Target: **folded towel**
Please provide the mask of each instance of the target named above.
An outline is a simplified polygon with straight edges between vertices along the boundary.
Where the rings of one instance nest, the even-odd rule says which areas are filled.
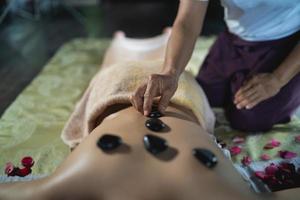
[[[159,72],[162,65],[162,61],[129,61],[115,64],[100,71],[91,81],[89,86],[81,99],[76,106],[62,133],[62,138],[64,142],[72,148],[79,144],[84,138],[96,128],[97,124],[97,120],[105,110],[107,108],[112,105],[119,104],[130,104],[130,97],[136,89],[150,74]],[[178,88],[170,102],[179,105],[191,110],[194,113],[202,127],[209,132],[212,133],[214,126],[215,118],[204,93],[194,78],[190,73],[184,72],[180,78]]]

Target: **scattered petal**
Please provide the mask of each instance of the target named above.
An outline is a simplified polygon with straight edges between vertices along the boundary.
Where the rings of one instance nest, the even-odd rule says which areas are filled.
[[[295,142],[300,143],[300,135],[296,136],[295,137]]]
[[[265,172],[261,171],[257,171],[254,173],[256,177],[262,180],[264,180],[266,176]]]
[[[22,158],[21,162],[24,167],[30,168],[34,165],[34,161],[32,157],[28,156],[27,156],[23,158]]]
[[[289,159],[293,158],[297,156],[297,153],[289,151],[279,151],[278,153],[281,158],[285,159]]]
[[[284,172],[289,173],[291,174],[296,173],[296,168],[294,164],[285,162],[281,162],[278,167],[278,168]]]
[[[266,154],[263,154],[260,156],[261,160],[266,161],[271,159],[271,157],[270,156]]]
[[[278,147],[282,144],[277,140],[275,139],[271,139],[264,147],[264,149],[272,149],[276,147]]]
[[[277,171],[278,171],[278,167],[273,163],[270,164],[270,165],[265,168],[265,173],[268,175],[274,176]]]
[[[245,142],[245,139],[241,137],[237,136],[233,138],[232,141],[232,142],[236,144],[240,144]]]
[[[286,162],[282,162],[278,164],[277,165],[273,163],[272,163],[265,168],[265,171],[257,171],[254,173],[257,178],[261,179],[264,183],[268,185],[269,188],[273,191],[277,191],[290,188],[299,187],[300,169],[299,167],[297,172],[295,165],[292,163]]]
[[[247,166],[251,164],[252,160],[249,156],[244,156],[242,160],[243,161],[241,161],[244,166]]]
[[[275,139],[271,139],[270,143],[275,147],[277,147],[281,145],[281,142]]]
[[[234,146],[229,149],[229,150],[232,156],[233,156],[237,155],[241,153],[241,148],[238,146]]]
[[[272,144],[268,143],[264,146],[264,149],[273,149],[274,148]]]
[[[31,169],[30,168],[24,167],[25,168],[18,169],[16,173],[17,176],[24,177],[30,174],[31,173]]]
[[[5,168],[5,174],[7,174],[9,176],[13,176],[14,168],[15,168],[13,164],[11,162],[7,162],[9,163],[6,163]]]

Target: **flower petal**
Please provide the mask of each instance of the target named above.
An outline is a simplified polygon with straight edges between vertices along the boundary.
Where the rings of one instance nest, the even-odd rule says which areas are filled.
[[[271,157],[270,156],[266,154],[263,154],[260,156],[261,160],[266,161],[271,159]]]
[[[265,168],[265,173],[268,175],[274,176],[277,171],[278,171],[278,167],[273,163],[270,164],[270,165]]]
[[[262,180],[264,180],[266,176],[265,172],[261,171],[256,171],[254,174],[256,177]]]
[[[14,167],[13,163],[9,162],[7,164],[6,162],[5,168],[4,172],[5,170],[5,174],[9,175],[8,176],[12,175],[13,171],[14,171]]]
[[[32,157],[28,156],[24,157],[23,157],[21,161],[22,165],[25,167],[30,168],[34,165],[34,161]]]
[[[233,156],[237,155],[241,153],[241,148],[238,146],[234,146],[229,149],[229,150],[232,156]]]
[[[30,174],[31,173],[31,169],[26,167],[25,167],[23,168],[22,168],[18,170],[17,169],[16,175],[22,177],[24,177]]]
[[[300,143],[300,135],[296,136],[295,137],[295,142]]]
[[[272,144],[271,143],[267,143],[264,147],[264,149],[273,149],[274,148]]]
[[[271,139],[264,147],[264,149],[272,149],[276,147],[279,147],[281,144],[281,142],[275,139]]]
[[[243,161],[241,161],[244,166],[247,166],[251,164],[252,160],[249,156],[244,156],[242,160]]]
[[[270,143],[274,146],[272,147],[277,147],[281,145],[281,142],[275,139],[271,139]]]
[[[278,153],[281,158],[285,159],[289,159],[293,158],[297,156],[297,153],[289,151],[279,151]]]

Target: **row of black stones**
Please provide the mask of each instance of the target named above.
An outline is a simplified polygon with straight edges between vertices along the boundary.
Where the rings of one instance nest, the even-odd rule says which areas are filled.
[[[147,151],[148,151],[154,155],[160,154],[168,149],[168,145],[166,140],[160,137],[150,134],[146,134],[143,139],[144,145]],[[217,159],[215,155],[209,150],[201,148],[194,148],[193,150],[193,154],[195,158],[209,168],[213,168],[217,163]],[[106,134],[101,137],[100,138],[97,143],[98,147],[100,148],[104,151],[109,151],[113,150],[117,148],[123,143],[121,137],[115,135],[107,134]],[[165,128],[167,126],[159,119],[157,119],[163,115],[157,110],[155,108],[149,115],[150,119],[146,120],[145,125],[148,129],[153,130],[151,131],[159,132]]]

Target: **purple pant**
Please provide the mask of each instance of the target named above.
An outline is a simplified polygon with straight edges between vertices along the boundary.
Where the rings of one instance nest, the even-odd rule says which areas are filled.
[[[243,109],[237,110],[233,102],[234,96],[245,80],[258,73],[268,73],[273,72],[288,55],[299,41],[300,37],[300,31],[288,37],[276,40],[260,42],[251,42],[245,41],[227,31],[223,31],[219,36],[212,47],[203,64],[196,79],[203,89],[207,96],[212,107],[224,107],[228,119],[233,128],[245,131],[266,131],[272,128],[273,125],[279,123],[285,123],[290,121],[290,117],[300,104],[300,74],[296,75],[288,84],[283,87],[277,95],[260,103],[250,110]]]

